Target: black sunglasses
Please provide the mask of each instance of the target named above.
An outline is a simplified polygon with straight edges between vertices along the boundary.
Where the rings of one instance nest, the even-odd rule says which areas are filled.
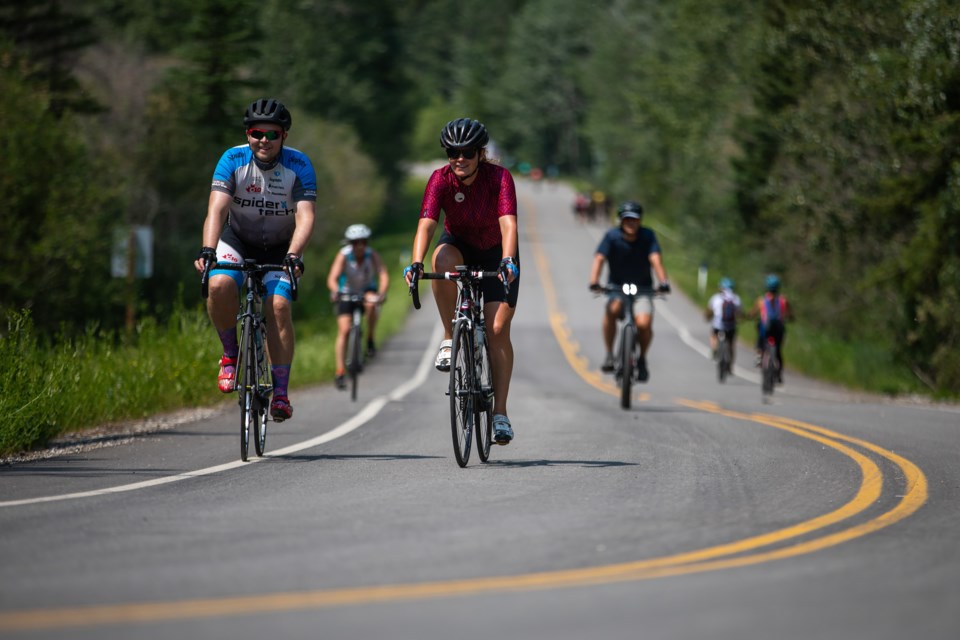
[[[271,130],[264,130],[251,128],[246,131],[248,135],[256,140],[260,140],[265,138],[269,141],[277,140],[281,134],[280,132]]]
[[[457,159],[462,156],[465,160],[472,160],[477,154],[477,149],[473,148],[447,148],[446,151],[448,159]]]

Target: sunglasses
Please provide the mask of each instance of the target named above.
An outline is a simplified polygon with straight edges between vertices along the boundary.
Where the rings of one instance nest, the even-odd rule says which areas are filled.
[[[257,140],[265,138],[269,141],[275,141],[281,136],[281,132],[270,130],[263,130],[252,128],[247,130],[247,135]]]
[[[452,160],[457,159],[462,156],[465,160],[472,160],[477,154],[477,149],[473,148],[462,149],[450,148],[446,148],[447,157]]]

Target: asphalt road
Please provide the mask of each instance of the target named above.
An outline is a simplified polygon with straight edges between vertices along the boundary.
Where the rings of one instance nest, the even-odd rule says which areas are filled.
[[[493,449],[490,463],[458,468],[452,454],[444,376],[430,369],[438,339],[436,310],[429,299],[365,372],[357,404],[328,385],[294,392],[295,419],[272,428],[265,459],[239,463],[236,405],[122,444],[0,468],[0,636],[32,638],[587,638],[926,638],[960,638],[960,437],[960,414],[955,407],[891,402],[833,389],[786,371],[786,383],[766,405],[751,366],[721,386],[706,353],[707,328],[699,311],[679,294],[657,302],[650,382],[637,390],[633,409],[622,411],[612,379],[599,373],[601,302],[586,291],[589,263],[602,229],[574,222],[569,189],[520,183],[521,299],[513,330],[516,361],[509,411],[517,434],[513,444]],[[670,270],[670,241],[664,237],[664,260]]]

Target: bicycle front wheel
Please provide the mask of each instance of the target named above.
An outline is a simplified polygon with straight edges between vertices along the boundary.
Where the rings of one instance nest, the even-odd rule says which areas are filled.
[[[470,455],[472,431],[475,417],[474,403],[475,377],[471,331],[467,321],[461,320],[455,324],[452,341],[449,392],[452,436],[455,455],[459,466],[466,467]]]
[[[269,408],[272,390],[269,362],[266,351],[266,341],[265,330],[261,322],[258,332],[259,337],[256,356],[257,368],[255,403],[255,417],[253,421],[255,449],[258,457],[262,457],[265,451],[265,446]]]
[[[362,367],[361,352],[361,326],[355,323],[351,328],[348,338],[348,346],[349,362],[347,367],[350,378],[351,392],[351,400],[355,402],[357,398],[359,374]]]
[[[621,388],[621,407],[628,410],[631,406],[631,389],[633,378],[633,372],[636,347],[636,330],[632,322],[626,321],[623,327],[620,348],[620,360],[621,376],[620,380]]]
[[[241,461],[248,461],[249,441],[251,430],[257,431],[257,413],[255,392],[257,383],[256,372],[256,356],[254,344],[253,327],[252,318],[246,317],[243,322],[241,333],[240,356],[236,372],[238,379],[237,388],[239,392],[240,416],[240,439]]]
[[[491,367],[488,342],[485,338],[482,346],[476,350],[479,359],[475,362],[479,392],[475,405],[474,420],[478,454],[482,462],[488,462],[492,439],[493,409],[494,398]]]

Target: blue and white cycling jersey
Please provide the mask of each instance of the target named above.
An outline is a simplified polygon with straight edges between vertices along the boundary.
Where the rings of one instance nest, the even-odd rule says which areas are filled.
[[[288,244],[294,232],[296,203],[300,201],[316,201],[317,193],[316,174],[311,162],[305,154],[294,148],[284,147],[274,162],[267,166],[257,161],[249,145],[240,145],[227,150],[222,156],[214,172],[211,189],[232,195],[228,224],[242,241],[256,247],[269,248]]]

